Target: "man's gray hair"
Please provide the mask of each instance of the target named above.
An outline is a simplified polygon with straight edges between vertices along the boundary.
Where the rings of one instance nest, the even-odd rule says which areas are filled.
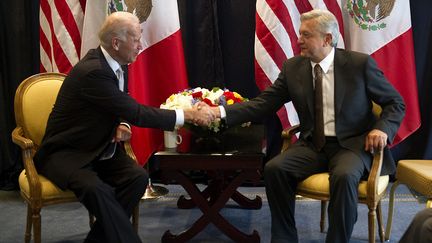
[[[331,45],[332,47],[336,47],[338,42],[339,36],[339,26],[336,17],[329,11],[327,10],[315,9],[308,12],[302,14],[300,18],[301,21],[309,20],[313,19],[317,21],[319,30],[322,34],[325,34],[330,33],[332,36],[332,40]]]
[[[104,22],[99,32],[99,38],[101,45],[105,48],[110,48],[112,38],[116,37],[124,41],[126,40],[128,33],[130,29],[131,23],[137,22],[139,23],[138,17],[128,12],[121,11],[115,12],[109,15]]]

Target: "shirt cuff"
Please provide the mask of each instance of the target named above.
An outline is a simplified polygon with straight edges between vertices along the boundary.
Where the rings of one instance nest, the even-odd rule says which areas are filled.
[[[224,119],[226,116],[226,112],[224,107],[223,106],[219,106],[220,113],[221,119]]]
[[[130,131],[131,129],[131,128],[130,124],[129,124],[125,122],[120,122],[120,125],[123,125],[129,128]]]
[[[176,127],[180,127],[184,125],[184,111],[181,109],[177,109],[175,110],[176,114],[176,121],[175,125]]]

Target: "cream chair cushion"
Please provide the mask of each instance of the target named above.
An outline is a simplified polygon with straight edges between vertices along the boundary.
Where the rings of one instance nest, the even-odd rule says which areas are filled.
[[[413,189],[421,194],[426,196],[430,198],[432,197],[432,160],[400,160],[398,163],[396,173],[396,177],[399,182],[408,185]]]
[[[318,194],[324,196],[329,196],[329,173],[326,172],[324,173],[315,174],[309,177],[298,184],[297,189],[299,191],[312,194]],[[378,194],[383,193],[387,186],[389,181],[389,175],[380,176],[378,184]],[[366,198],[367,190],[367,181],[361,181],[358,188],[359,198]]]
[[[32,83],[26,90],[22,97],[22,108],[23,122],[26,123],[21,125],[27,130],[25,131],[28,139],[29,137],[35,144],[40,145],[45,131],[48,118],[51,111],[59,90],[62,84],[62,80],[51,79],[47,79],[42,79]],[[41,93],[45,94],[47,95],[41,95]]]
[[[42,189],[41,196],[42,200],[48,200],[61,199],[63,200],[68,198],[77,200],[73,192],[68,190],[67,191],[63,191],[49,180],[43,176],[39,174],[39,178],[41,185],[42,183],[41,188]],[[19,183],[21,191],[21,193],[24,193],[26,197],[30,198],[30,189],[27,177],[24,169],[20,174],[19,179]]]

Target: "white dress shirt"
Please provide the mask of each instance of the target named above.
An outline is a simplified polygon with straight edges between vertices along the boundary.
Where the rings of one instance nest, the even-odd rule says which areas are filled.
[[[313,82],[315,82],[314,72],[313,71],[316,64],[320,65],[323,71],[323,108],[324,128],[324,132],[325,136],[336,136],[335,125],[335,114],[334,91],[334,86],[335,88],[334,79],[334,58],[335,52],[334,47],[329,54],[319,63],[311,62],[312,70]]]

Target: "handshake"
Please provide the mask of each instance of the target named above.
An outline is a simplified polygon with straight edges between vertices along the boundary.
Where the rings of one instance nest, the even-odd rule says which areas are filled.
[[[219,107],[212,107],[207,104],[204,102],[198,102],[200,103],[196,103],[193,107],[188,109],[184,109],[184,114],[185,122],[187,122],[202,126],[209,126],[211,122],[218,118],[220,118],[220,112]]]

